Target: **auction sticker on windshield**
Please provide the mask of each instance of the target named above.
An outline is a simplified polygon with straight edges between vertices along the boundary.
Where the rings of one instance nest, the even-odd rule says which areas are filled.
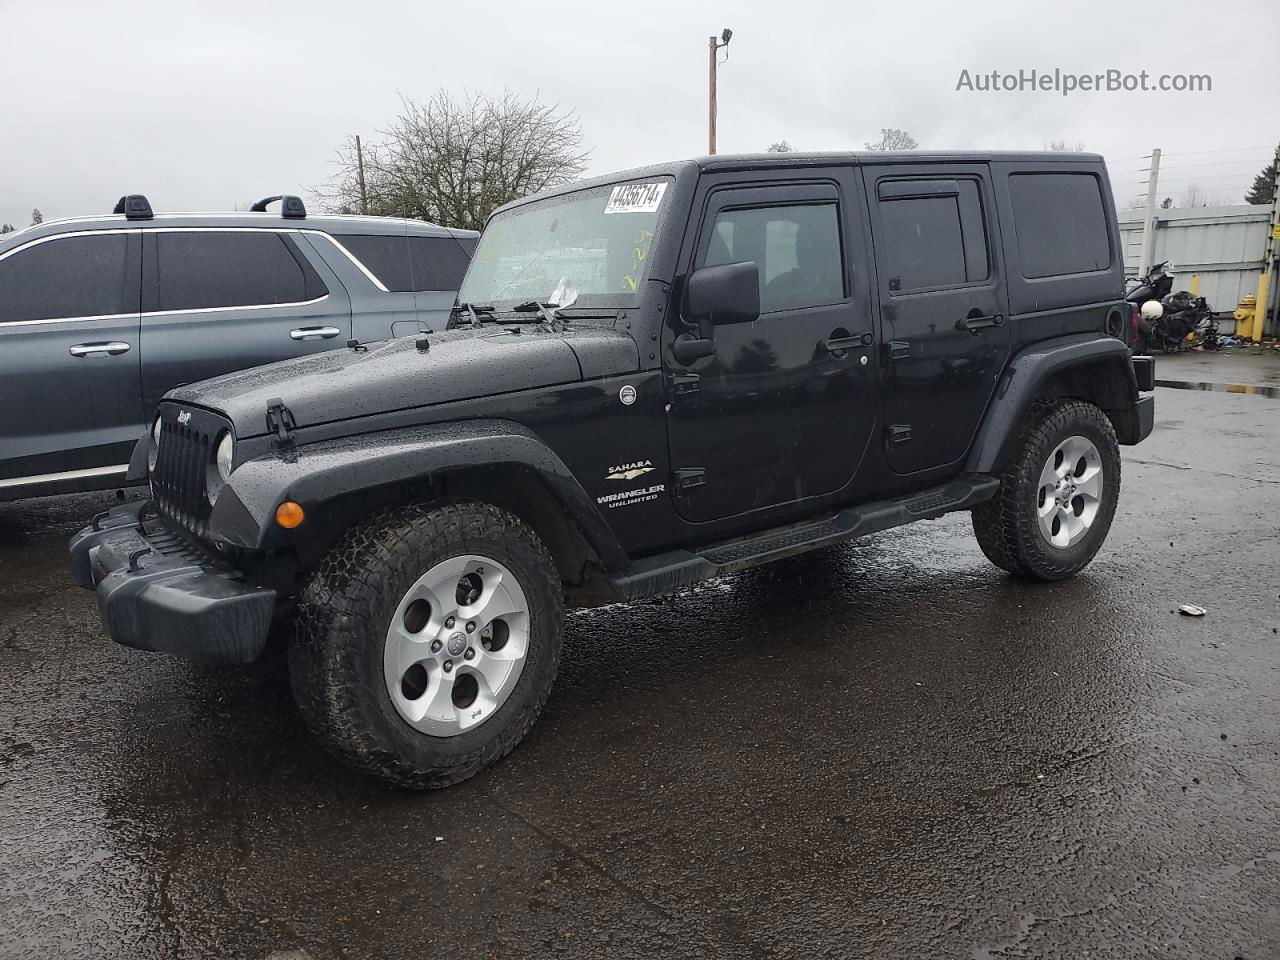
[[[653,182],[619,185],[614,187],[604,210],[604,214],[647,213],[653,213],[657,211],[667,186],[666,182]]]

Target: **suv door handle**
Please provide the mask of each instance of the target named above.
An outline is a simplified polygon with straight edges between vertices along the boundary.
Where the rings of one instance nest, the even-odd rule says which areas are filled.
[[[69,353],[74,357],[82,358],[98,356],[115,356],[128,352],[132,346],[128,343],[117,341],[110,342],[88,343],[74,345],[69,348]]]
[[[861,347],[870,345],[872,338],[870,334],[855,335],[829,338],[822,341],[823,348],[832,354],[843,354],[847,351]]]
[[[290,331],[290,337],[295,341],[302,341],[324,339],[331,339],[338,336],[341,332],[339,328],[328,326],[324,327],[316,327],[296,328]]]
[[[1005,318],[1000,314],[993,314],[984,316],[968,317],[957,321],[955,325],[956,329],[972,333],[976,333],[985,328],[1002,326]]]

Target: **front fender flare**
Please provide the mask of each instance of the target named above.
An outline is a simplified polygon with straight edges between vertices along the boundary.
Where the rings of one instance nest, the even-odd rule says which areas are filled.
[[[965,472],[992,474],[1000,472],[1009,462],[1031,406],[1048,380],[1075,367],[1103,367],[1110,383],[1106,385],[1113,399],[1110,405],[1101,405],[1112,418],[1131,413],[1138,401],[1138,388],[1129,348],[1118,339],[1090,334],[1059,337],[1040,342],[1018,353],[1006,367],[964,467]]]
[[[310,444],[271,453],[239,465],[220,494],[210,516],[209,534],[240,549],[260,550],[278,541],[274,512],[279,503],[289,498],[309,509],[362,490],[427,479],[438,473],[491,466],[520,466],[539,476],[606,569],[622,569],[630,562],[611,529],[565,463],[532,431],[509,420],[481,419],[390,430]]]

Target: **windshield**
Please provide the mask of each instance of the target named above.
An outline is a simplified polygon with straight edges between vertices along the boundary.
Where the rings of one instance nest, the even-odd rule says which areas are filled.
[[[461,303],[488,304],[516,299],[567,305],[581,298],[589,306],[593,297],[611,304],[631,301],[642,280],[669,178],[593,188],[526,204],[494,217],[484,230],[457,298]]]

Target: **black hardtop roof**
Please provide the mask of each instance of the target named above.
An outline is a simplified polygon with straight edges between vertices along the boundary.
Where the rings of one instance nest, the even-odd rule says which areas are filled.
[[[780,169],[816,166],[880,164],[910,164],[943,162],[972,163],[999,161],[1019,163],[1076,163],[1098,166],[1106,162],[1100,154],[1070,151],[848,151],[844,152],[772,152],[705,156],[621,170],[548,189],[513,201],[493,211],[497,213],[533,201],[627,181],[666,176],[674,177],[697,170],[708,172],[754,169]]]

